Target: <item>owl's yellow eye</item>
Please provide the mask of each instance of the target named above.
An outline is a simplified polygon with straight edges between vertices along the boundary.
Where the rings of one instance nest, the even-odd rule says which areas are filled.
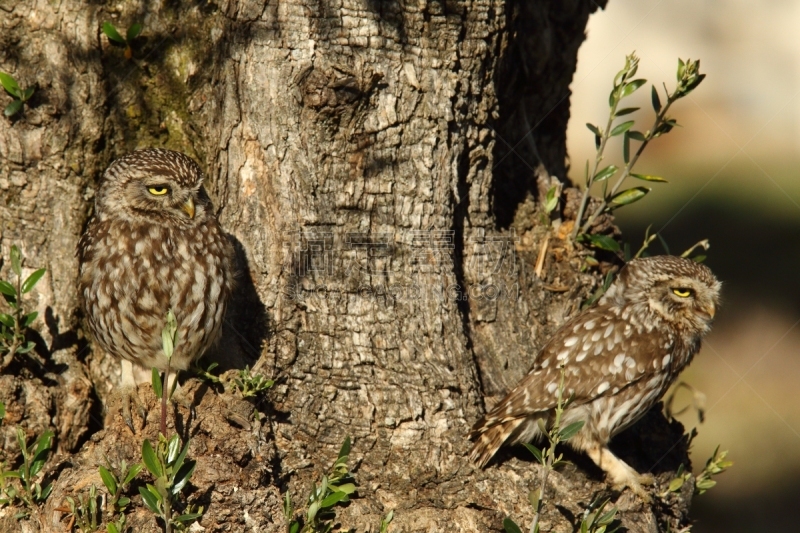
[[[686,288],[673,288],[672,291],[674,294],[682,298],[686,298],[690,297],[693,293],[694,292],[692,289]]]
[[[167,194],[169,190],[167,186],[161,185],[156,186],[148,187],[148,192],[153,195],[159,196]]]

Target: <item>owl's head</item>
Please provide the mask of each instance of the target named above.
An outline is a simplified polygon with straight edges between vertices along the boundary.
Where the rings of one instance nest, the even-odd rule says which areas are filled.
[[[149,222],[170,221],[190,225],[203,221],[208,214],[210,202],[202,186],[203,178],[199,166],[189,157],[179,152],[160,149],[144,149],[132,152],[114,161],[105,173],[96,200],[97,215],[101,217],[108,215]]]
[[[692,260],[674,256],[657,256],[631,260],[622,270],[601,301],[612,304],[636,303],[677,327],[695,334],[705,334],[709,329],[719,302],[721,285],[709,268]]]

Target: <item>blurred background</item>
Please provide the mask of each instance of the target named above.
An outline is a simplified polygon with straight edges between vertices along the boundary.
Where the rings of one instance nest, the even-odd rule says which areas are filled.
[[[572,117],[567,134],[573,181],[583,184],[585,159],[594,157],[594,140],[584,123],[606,124],[608,95],[614,75],[623,66],[625,55],[635,50],[641,59],[638,75],[663,90],[662,81],[673,90],[678,57],[701,59],[701,71],[708,76],[698,89],[672,107],[672,115],[683,126],[652,142],[637,166],[637,172],[664,176],[669,184],[636,182],[629,185],[652,185],[653,191],[638,203],[616,211],[624,238],[636,252],[649,225],[664,237],[672,253],[678,254],[704,237],[710,240],[707,263],[724,282],[723,304],[704,347],[682,379],[706,395],[706,420],[701,425],[693,409],[678,417],[688,428],[698,427],[692,455],[694,473],[698,473],[719,443],[736,464],[716,478],[718,485],[695,499],[692,514],[696,521],[693,533],[800,531],[797,518],[800,493],[800,211],[800,1],[770,0],[756,3],[745,0],[610,0],[607,9],[591,16],[572,88]],[[639,106],[636,129],[649,130],[653,119],[649,83],[621,107]],[[691,405],[692,396],[683,389],[676,398],[676,406]],[[620,160],[621,146],[612,144],[606,164]],[[664,253],[657,240],[650,247],[651,254]]]

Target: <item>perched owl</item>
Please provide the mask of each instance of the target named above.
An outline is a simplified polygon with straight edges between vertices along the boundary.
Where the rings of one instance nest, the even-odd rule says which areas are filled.
[[[149,377],[151,367],[164,371],[167,367],[167,360],[162,350],[162,332],[169,309],[173,311],[178,325],[177,340],[169,369],[184,370],[217,340],[233,282],[233,246],[220,227],[202,185],[202,173],[197,164],[183,153],[159,149],[143,149],[115,160],[106,171],[96,196],[95,213],[79,243],[79,289],[88,326],[98,346],[122,362],[122,384],[129,397],[136,382]],[[130,426],[130,406],[126,400],[122,409]]]
[[[572,398],[561,418],[562,427],[584,420],[583,428],[567,442],[574,448],[585,452],[604,471],[614,486],[627,486],[646,500],[646,494],[640,484],[652,482],[652,476],[643,476],[613,454],[607,446],[611,438],[638,420],[659,400],[677,376],[699,350],[702,338],[709,330],[718,303],[721,284],[706,266],[672,255],[630,260],[597,304],[581,313],[561,327],[540,351],[530,371],[503,400],[473,427],[470,437],[475,440],[469,458],[483,468],[505,442],[515,443],[529,442],[541,435],[538,419],[552,425],[563,366],[564,378],[563,399]]]

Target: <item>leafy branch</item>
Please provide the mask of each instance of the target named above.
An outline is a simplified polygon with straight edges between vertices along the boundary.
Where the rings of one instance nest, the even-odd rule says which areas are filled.
[[[350,437],[346,437],[340,449],[337,459],[328,474],[323,476],[320,485],[314,485],[307,502],[307,509],[304,517],[294,518],[294,511],[290,495],[287,491],[284,501],[284,515],[287,521],[287,533],[327,533],[332,530],[334,514],[333,507],[338,504],[348,502],[350,495],[356,491],[355,483],[347,465],[351,447]],[[392,511],[381,521],[381,532],[387,531],[393,515]]]
[[[561,417],[572,399],[563,400],[565,369],[562,365],[560,381],[557,393],[557,404],[555,410],[554,420],[549,430],[546,428],[544,420],[540,418],[538,422],[540,431],[546,436],[549,444],[547,448],[540,449],[529,443],[523,444],[534,456],[543,467],[541,473],[540,486],[538,490],[531,491],[529,498],[535,512],[534,520],[530,528],[530,533],[539,533],[539,523],[544,503],[544,496],[547,484],[549,473],[567,462],[563,460],[563,454],[557,453],[556,448],[558,444],[566,442],[576,434],[584,426],[584,421],[578,421],[561,428]],[[521,528],[508,516],[503,522],[506,533],[521,533]]]
[[[17,470],[5,471],[2,463],[0,463],[0,505],[7,505],[12,504],[18,499],[30,510],[35,509],[38,504],[46,500],[52,489],[52,483],[43,485],[35,479],[41,471],[51,451],[52,440],[54,435],[52,431],[46,431],[29,446],[26,442],[25,431],[21,428],[17,428],[16,434],[17,442],[22,454],[23,462]],[[7,479],[18,479],[22,488],[16,487],[8,483]],[[17,513],[17,518],[27,517],[27,512]]]
[[[0,361],[0,371],[9,365],[16,353],[23,354],[27,353],[36,345],[31,341],[26,341],[25,331],[38,316],[38,311],[27,313],[23,311],[22,303],[22,296],[32,290],[44,274],[46,269],[37,269],[23,281],[21,265],[22,255],[17,245],[12,245],[10,255],[12,272],[16,275],[16,283],[0,279],[0,292],[12,311],[11,314],[0,313],[0,353],[3,357]]]
[[[707,460],[703,470],[697,477],[695,482],[694,495],[701,495],[716,485],[717,482],[711,478],[723,472],[732,466],[733,462],[727,460],[728,451],[720,451],[719,446],[717,446],[711,457]],[[659,495],[663,498],[670,493],[679,492],[685,483],[691,476],[691,472],[685,471],[685,467],[682,463],[678,469],[675,476],[671,481],[666,490]]]
[[[590,172],[588,160],[586,166],[586,187],[582,196],[573,232],[573,239],[587,233],[598,216],[605,212],[636,202],[650,192],[651,188],[640,186],[620,191],[622,184],[630,177],[649,182],[666,182],[663,178],[654,175],[633,173],[632,169],[649,143],[656,138],[669,132],[677,125],[677,121],[668,115],[669,109],[675,102],[691,93],[704,79],[705,75],[699,73],[699,61],[678,60],[677,85],[672,93],[664,86],[666,100],[663,104],[654,85],[651,91],[651,103],[656,114],[652,128],[644,133],[634,130],[635,120],[628,120],[614,124],[615,119],[639,111],[638,107],[619,108],[622,100],[633,94],[648,81],[634,78],[638,69],[639,58],[633,53],[626,57],[625,66],[615,76],[609,99],[610,113],[604,129],[592,124],[586,124],[595,136],[596,156]],[[625,164],[622,169],[613,164],[600,168],[608,141],[615,136],[623,136],[623,159]],[[602,182],[602,203],[584,219],[588,205],[591,187]],[[619,176],[613,186],[609,187],[609,181],[619,172]],[[641,143],[632,154],[632,140]]]
[[[188,524],[202,516],[203,508],[195,509],[191,505],[187,507],[187,512],[177,516],[173,516],[178,496],[188,483],[194,471],[196,465],[195,461],[185,459],[190,445],[189,439],[181,448],[179,436],[175,434],[168,439],[160,433],[155,448],[147,438],[143,443],[142,448],[143,462],[149,472],[154,476],[155,480],[153,484],[147,483],[145,487],[139,487],[139,492],[147,508],[164,521],[166,533],[171,533],[175,527],[180,531],[184,530]]]

